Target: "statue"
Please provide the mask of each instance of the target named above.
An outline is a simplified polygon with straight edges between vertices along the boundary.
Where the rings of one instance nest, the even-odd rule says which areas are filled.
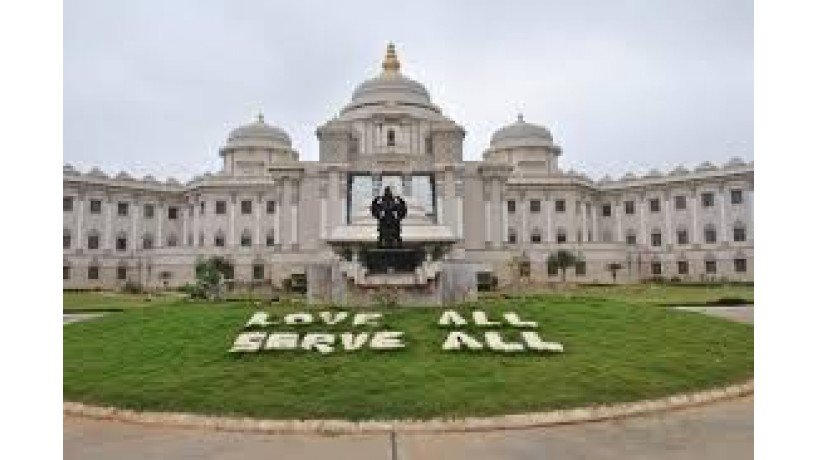
[[[383,248],[400,248],[402,243],[400,221],[407,215],[407,208],[405,202],[401,197],[393,195],[389,186],[386,186],[383,195],[373,199],[371,206],[371,215],[378,220],[378,247]]]

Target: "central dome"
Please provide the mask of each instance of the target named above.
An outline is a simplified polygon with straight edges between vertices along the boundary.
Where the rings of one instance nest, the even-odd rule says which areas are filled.
[[[267,148],[271,147],[286,148],[291,148],[291,140],[287,133],[279,128],[265,123],[263,115],[259,114],[255,122],[241,126],[231,131],[228,137],[227,143],[227,147],[231,148],[252,147]]]
[[[426,88],[420,83],[402,75],[400,71],[400,65],[393,43],[388,43],[385,59],[382,64],[382,71],[380,75],[364,82],[357,86],[352,95],[352,102],[344,109],[347,110],[368,105],[383,104],[389,103],[427,107],[436,110],[431,103],[430,96]]]

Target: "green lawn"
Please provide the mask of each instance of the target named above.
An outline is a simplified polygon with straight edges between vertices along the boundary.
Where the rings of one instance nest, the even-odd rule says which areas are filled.
[[[574,285],[563,288],[556,286],[555,290],[532,292],[525,295],[542,298],[599,299],[618,300],[631,303],[656,305],[663,306],[671,304],[703,304],[724,299],[743,299],[749,303],[753,303],[753,286],[747,285],[726,284],[720,285],[694,285],[643,283],[642,284],[600,285]],[[512,291],[505,294],[513,295]]]
[[[650,398],[746,380],[753,375],[753,326],[653,306],[654,292],[619,292],[608,295],[590,290],[582,292],[482,302],[479,307],[489,311],[515,311],[539,322],[543,339],[564,343],[565,353],[548,355],[498,355],[487,352],[443,352],[440,346],[447,332],[436,325],[441,309],[384,309],[387,328],[406,332],[407,349],[387,352],[360,351],[321,356],[313,352],[270,352],[242,355],[228,354],[232,341],[256,307],[235,304],[205,305],[175,300],[171,306],[152,300],[153,308],[131,308],[87,322],[64,326],[64,399],[138,409],[292,419],[317,418],[374,419],[483,415],[525,412]],[[349,331],[350,327],[307,326],[298,330],[321,331]],[[299,308],[271,306],[264,310],[277,314]],[[688,287],[696,300],[706,298],[703,292]],[[96,305],[116,303],[108,299],[92,302]],[[79,297],[73,297],[73,305],[81,305]]]

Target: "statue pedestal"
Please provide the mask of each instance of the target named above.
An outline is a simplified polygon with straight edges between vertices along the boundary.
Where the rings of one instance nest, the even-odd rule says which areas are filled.
[[[424,252],[421,248],[371,248],[362,250],[360,257],[361,260],[368,273],[373,275],[401,273],[411,273],[415,272],[417,267],[421,265],[425,257]]]

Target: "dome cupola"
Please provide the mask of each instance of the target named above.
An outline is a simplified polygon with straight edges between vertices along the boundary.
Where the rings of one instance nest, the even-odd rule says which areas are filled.
[[[231,131],[224,149],[260,148],[265,149],[273,148],[286,149],[291,148],[291,140],[288,134],[280,128],[270,125],[265,122],[263,114],[259,113],[256,120],[252,123],[241,126]]]
[[[554,147],[552,135],[548,129],[542,126],[529,123],[523,120],[523,114],[519,114],[516,122],[506,126],[496,131],[490,139],[490,149],[501,149],[519,147],[546,147],[550,148]]]

